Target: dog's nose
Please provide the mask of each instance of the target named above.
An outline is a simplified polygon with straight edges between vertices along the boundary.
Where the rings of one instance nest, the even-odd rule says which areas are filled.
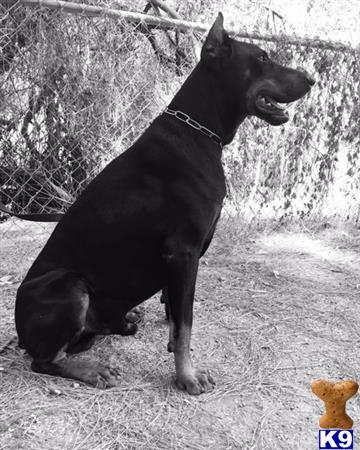
[[[310,86],[313,86],[315,84],[315,80],[314,79],[308,72],[304,70],[300,67],[297,67],[297,71],[301,72],[304,76],[305,76],[306,80]]]
[[[307,72],[303,70],[302,69],[303,74],[304,74],[307,81],[310,86],[313,86],[315,83],[315,81],[313,77]]]
[[[305,73],[306,78],[309,85],[312,86],[316,83],[315,82],[314,78],[313,78],[307,73]]]

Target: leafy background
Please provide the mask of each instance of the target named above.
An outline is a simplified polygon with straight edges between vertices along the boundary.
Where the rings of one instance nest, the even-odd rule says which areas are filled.
[[[100,169],[114,157],[126,149],[166,105],[196,63],[196,58],[204,36],[200,33],[192,35],[154,29],[149,30],[117,20],[69,15],[43,9],[28,9],[16,2],[10,9],[4,6],[3,25],[0,38],[1,55],[0,62],[0,199],[15,211],[46,212],[65,210]],[[359,192],[359,126],[360,110],[359,5],[357,1],[230,1],[180,1],[165,2],[179,17],[210,24],[219,10],[223,11],[227,28],[276,36],[273,42],[258,40],[257,44],[266,49],[275,60],[286,65],[304,68],[314,76],[317,82],[310,94],[290,107],[291,121],[283,126],[275,128],[255,118],[249,118],[242,124],[234,142],[225,149],[223,159],[228,182],[227,211],[242,214],[249,220],[274,219],[278,221],[318,217],[336,217],[357,224],[360,219]],[[162,10],[143,1],[103,2],[95,1],[94,5],[157,14]],[[338,50],[330,44],[326,50],[313,46],[317,36],[323,39],[350,41],[354,50]],[[291,45],[288,38],[294,34],[311,39],[306,45]]]

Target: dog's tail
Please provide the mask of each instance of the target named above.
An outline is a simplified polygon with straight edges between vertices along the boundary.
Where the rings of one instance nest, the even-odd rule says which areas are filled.
[[[4,204],[0,202],[0,211],[11,216],[12,216],[25,220],[39,222],[59,222],[64,215],[64,213],[36,213],[22,214],[13,212],[7,208]]]

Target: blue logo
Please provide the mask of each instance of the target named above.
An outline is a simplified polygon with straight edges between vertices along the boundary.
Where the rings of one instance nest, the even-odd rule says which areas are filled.
[[[353,449],[353,429],[345,430],[323,429],[319,431],[319,449]]]

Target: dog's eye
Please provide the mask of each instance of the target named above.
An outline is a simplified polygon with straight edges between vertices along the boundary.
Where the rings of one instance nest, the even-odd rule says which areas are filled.
[[[265,54],[261,54],[258,58],[259,61],[262,62],[267,62],[268,60],[268,56]]]

